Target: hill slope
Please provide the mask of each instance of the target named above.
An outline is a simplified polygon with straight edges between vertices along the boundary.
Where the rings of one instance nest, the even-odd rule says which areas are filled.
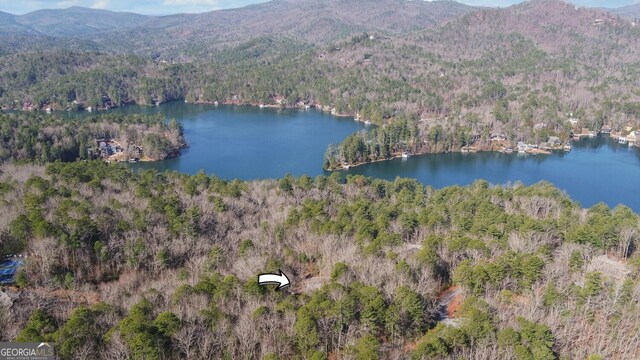
[[[133,27],[137,26],[150,17],[138,14],[122,12],[117,12],[79,7],[71,7],[66,9],[59,9],[39,10],[23,15],[14,17],[16,22],[44,34],[56,37],[84,37],[94,33]],[[1,17],[0,22],[4,22]]]
[[[609,12],[622,16],[629,18],[634,19],[640,18],[640,4],[633,4],[631,5],[630,5],[618,8],[611,9],[607,9]]]
[[[0,12],[0,31],[8,34],[11,33],[24,33],[29,32],[36,33],[27,26],[20,24],[16,21],[16,17],[15,15],[3,12]]]
[[[198,14],[183,14],[155,17],[75,7],[59,10],[42,10],[19,16],[0,16],[0,27],[14,25],[16,31],[29,31],[53,37],[76,38],[89,38],[100,44],[103,50],[109,50],[150,55],[175,56],[185,53],[201,56],[225,44],[237,44],[259,36],[288,38],[302,44],[324,43],[364,31],[393,34],[428,28],[475,9],[476,8],[451,1],[437,1],[433,2],[394,0],[334,0],[319,2],[308,0],[297,1],[287,0],[276,0],[269,2],[236,9],[221,10]]]
[[[4,287],[4,316],[0,316],[0,337],[3,341],[39,338],[50,339],[64,358],[107,358],[190,359],[226,358],[235,359],[328,359],[333,358],[380,359],[637,359],[640,354],[640,339],[636,336],[640,319],[637,246],[640,220],[630,209],[620,206],[612,210],[601,204],[586,211],[550,185],[494,187],[480,180],[469,187],[425,188],[415,180],[399,178],[392,182],[356,176],[343,185],[339,176],[287,178],[276,181],[228,182],[202,174],[191,176],[175,173],[136,172],[121,166],[83,161],[48,165],[0,165],[0,210],[5,216],[0,224],[2,255],[20,253],[28,256],[16,280],[20,288]],[[257,274],[278,272],[279,268],[291,278],[291,287],[277,291],[257,284]],[[453,284],[457,286],[456,302],[462,306],[448,308],[439,294]]]

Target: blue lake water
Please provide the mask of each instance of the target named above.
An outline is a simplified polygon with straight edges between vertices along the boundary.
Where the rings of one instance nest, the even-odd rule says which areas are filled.
[[[484,179],[493,184],[504,184],[518,181],[529,185],[545,180],[566,191],[574,200],[579,201],[584,207],[589,207],[599,202],[603,202],[612,207],[620,203],[625,204],[640,213],[640,150],[615,143],[607,137],[574,142],[572,151],[568,153],[560,152],[549,155],[528,155],[506,154],[489,152],[470,154],[453,153],[416,156],[405,160],[397,159],[350,169],[348,173],[392,179],[397,176],[415,178],[423,183],[438,188],[456,184],[461,185],[469,184],[478,179]]]
[[[124,107],[134,109],[129,111],[162,112],[170,119],[174,118],[181,121],[189,148],[184,149],[181,156],[160,162],[134,164],[134,168],[153,168],[161,170],[168,169],[193,174],[202,169],[208,173],[229,179],[237,178],[246,179],[280,178],[288,173],[298,176],[306,174],[313,176],[321,174],[324,156],[328,144],[340,142],[349,135],[364,128],[363,124],[355,121],[349,117],[334,117],[316,110],[260,108],[244,106],[229,106],[197,105],[174,102],[154,108]]]
[[[254,107],[198,105],[175,102],[157,107],[141,107],[131,106],[116,110],[125,112],[161,113],[169,119],[174,117],[183,124],[189,148],[184,150],[180,157],[159,162],[135,164],[133,168],[153,168],[161,170],[173,170],[193,174],[200,170],[229,179],[237,178],[246,179],[279,178],[286,174],[315,176],[328,173],[322,169],[323,157],[328,144],[338,143],[350,134],[365,127],[351,118],[338,118],[313,110],[258,109]],[[364,165],[341,172],[345,174],[359,174],[392,180],[397,177],[415,178],[424,184],[439,188],[451,185],[467,185],[478,179],[484,179],[494,184],[504,184],[519,181],[529,185],[544,180],[551,182],[587,208],[601,201],[611,206],[622,203],[640,213],[640,150],[621,145],[603,137],[574,143],[573,151],[557,153],[550,155],[520,156],[516,154],[486,153],[466,154],[457,153],[416,156],[406,160],[398,159]]]

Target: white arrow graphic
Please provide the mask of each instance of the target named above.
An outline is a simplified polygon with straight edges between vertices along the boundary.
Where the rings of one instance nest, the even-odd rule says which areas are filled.
[[[278,285],[276,291],[290,285],[290,281],[288,277],[279,269],[279,274],[275,274],[267,273],[258,275],[258,285]]]

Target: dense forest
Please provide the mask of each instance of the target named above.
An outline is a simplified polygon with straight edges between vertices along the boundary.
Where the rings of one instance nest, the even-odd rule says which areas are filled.
[[[92,116],[82,120],[71,120],[55,115],[19,112],[21,113],[0,114],[0,162],[8,160],[18,161],[41,162],[68,161],[94,159],[100,157],[98,145],[101,141],[114,140],[123,145],[123,150],[126,159],[133,157],[149,160],[159,160],[178,155],[182,147],[186,146],[185,140],[182,134],[182,126],[174,120],[167,124],[162,116],[152,116],[109,114]]]
[[[387,126],[375,128],[369,132],[363,131],[357,133],[350,136],[341,143],[339,147],[330,145],[325,156],[325,161],[324,168],[331,169],[339,168],[341,164],[359,164],[372,161],[388,159],[403,152],[414,152],[420,145],[419,131],[415,122],[409,119],[395,119],[395,121]]]
[[[638,286],[640,218],[624,205],[611,209],[601,204],[585,210],[547,183],[530,186],[492,187],[482,180],[470,186],[434,190],[409,179],[386,181],[354,176],[342,181],[338,175],[250,182],[224,181],[212,176],[147,171],[136,173],[118,165],[92,161],[50,164],[46,166],[3,164],[0,179],[2,219],[0,229],[3,254],[26,253],[26,264],[17,276],[16,287],[3,289],[10,306],[0,308],[0,338],[24,341],[54,341],[60,359],[102,358],[106,359],[241,358],[253,359],[330,358],[376,359],[381,358],[570,359],[637,358],[640,290]],[[292,280],[292,286],[280,291],[257,285],[257,273],[284,270]],[[451,287],[456,294],[454,303],[443,306],[438,294]]]

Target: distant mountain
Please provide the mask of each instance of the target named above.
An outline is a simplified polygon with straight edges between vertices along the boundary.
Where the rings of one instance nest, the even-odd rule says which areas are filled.
[[[36,50],[56,48],[63,48],[71,50],[98,50],[97,45],[91,41],[77,38],[62,38],[54,36],[50,36],[47,32],[42,32],[29,25],[21,22],[21,16],[0,12],[0,55],[21,52],[31,50]]]
[[[471,11],[477,8],[450,1],[362,0],[329,0],[325,1],[305,0],[276,0],[237,9],[230,9],[190,15],[177,15],[153,18],[141,26],[121,32],[116,36],[95,40],[106,47],[129,51],[134,50],[168,56],[185,53],[198,56],[206,55],[210,50],[225,45],[234,45],[261,36],[267,36],[275,38],[285,38],[304,44],[323,44],[358,33],[367,32],[391,34],[429,28]]]
[[[85,37],[92,34],[107,31],[133,27],[138,26],[146,21],[149,17],[144,15],[122,12],[117,12],[79,7],[73,7],[65,9],[60,9],[40,10],[19,16],[14,16],[14,20],[20,24],[47,35],[57,37]],[[4,23],[5,20],[0,16],[0,22]]]
[[[37,33],[51,37],[91,39],[100,45],[103,50],[162,56],[195,55],[200,56],[224,45],[238,44],[258,37],[285,38],[301,44],[326,43],[358,33],[369,32],[388,34],[401,33],[429,28],[471,11],[477,8],[450,1],[362,0],[329,0],[325,1],[305,0],[275,0],[268,2],[244,7],[197,14],[182,14],[156,17],[76,7],[58,10],[41,10],[19,16],[8,14],[0,15],[0,29],[5,28],[20,33]]]
[[[0,23],[4,24],[8,24],[14,22],[15,22],[15,15],[0,11]]]
[[[485,9],[468,14],[448,23],[434,32],[428,32],[422,37],[430,44],[441,47],[441,52],[453,54],[457,57],[485,51],[505,43],[505,38],[516,34],[531,41],[542,50],[549,52],[575,53],[585,56],[595,56],[586,49],[600,47],[609,53],[616,43],[611,39],[624,37],[625,43],[637,43],[637,33],[628,20],[616,17],[602,9],[586,8],[579,8],[570,3],[559,0],[531,0],[503,9]],[[618,45],[624,43],[618,40]]]
[[[618,8],[611,9],[607,9],[608,11],[618,15],[633,19],[639,19],[640,17],[640,4],[633,4],[631,5],[630,5]]]
[[[0,12],[0,32],[5,32],[28,33],[35,33],[37,32],[27,26],[20,24],[16,21],[16,17],[15,15],[3,12]]]
[[[181,14],[165,16],[151,16],[74,7],[60,10],[42,10],[18,16],[0,12],[0,32],[6,35],[0,39],[0,53],[14,52],[26,49],[65,46],[72,40],[74,48],[149,56],[159,59],[185,61],[210,58],[221,50],[232,48],[259,38],[268,40],[250,43],[254,48],[240,51],[259,53],[295,51],[312,46],[329,44],[366,32],[384,37],[401,38],[407,36],[410,43],[425,43],[455,57],[477,54],[500,42],[498,38],[511,34],[518,34],[532,40],[543,51],[577,51],[584,56],[585,52],[576,50],[576,44],[588,49],[600,48],[607,52],[609,29],[626,21],[603,9],[579,8],[572,4],[556,0],[533,0],[503,9],[473,7],[449,1],[361,0],[275,0],[241,8],[221,10],[197,14]],[[611,10],[619,13],[632,14],[640,5]]]

